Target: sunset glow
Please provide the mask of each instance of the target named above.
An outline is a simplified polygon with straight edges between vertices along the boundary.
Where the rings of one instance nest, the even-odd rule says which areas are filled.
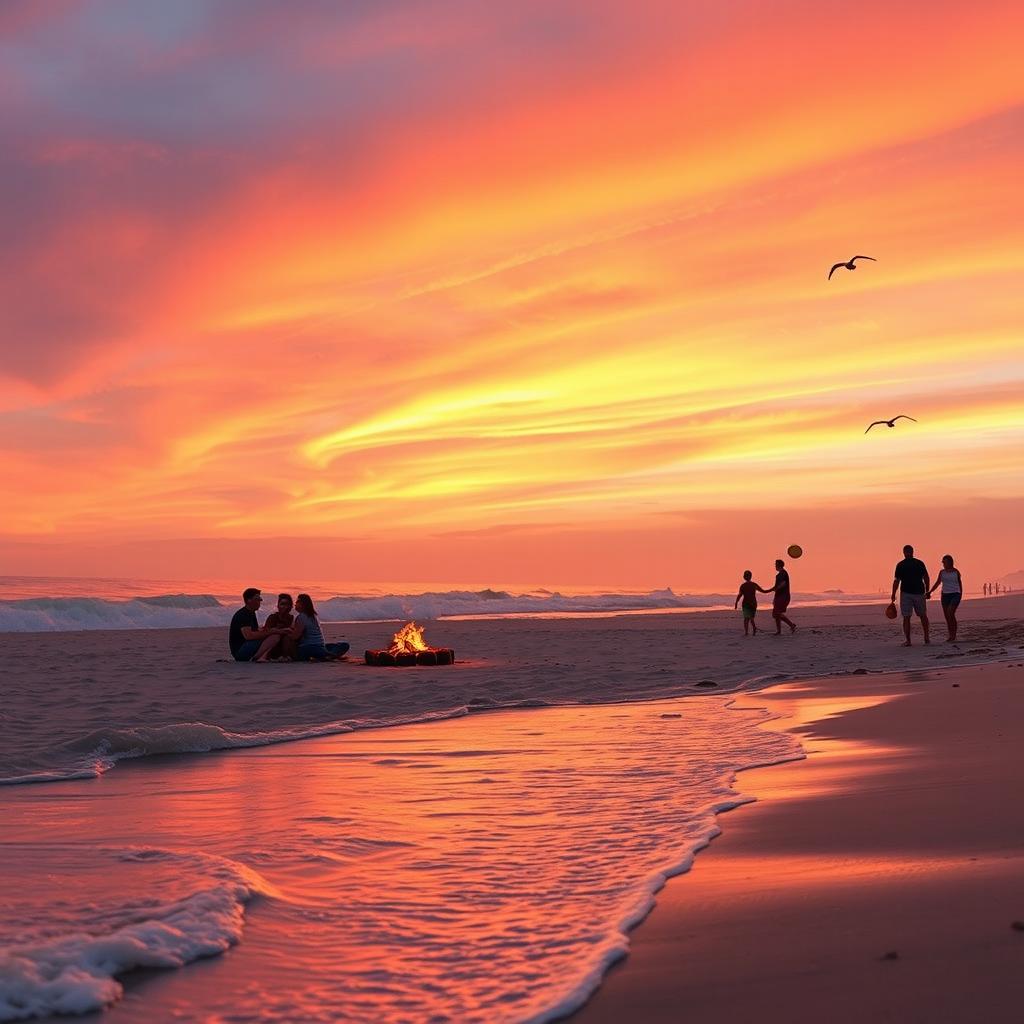
[[[798,587],[875,588],[909,539],[932,561],[950,548],[976,581],[1018,568],[1024,434],[1024,193],[1024,79],[1019,71],[1024,12],[1019,3],[662,3],[558,2],[482,5],[454,1],[430,5],[126,4],[13,3],[0,11],[0,112],[5,231],[0,239],[4,514],[0,545],[6,571],[185,577],[261,569],[334,577],[730,588],[748,560],[765,566],[794,540],[806,546]],[[879,259],[825,281],[831,263],[858,253]],[[863,435],[868,421],[899,412],[920,421]],[[259,556],[251,541],[274,538]]]

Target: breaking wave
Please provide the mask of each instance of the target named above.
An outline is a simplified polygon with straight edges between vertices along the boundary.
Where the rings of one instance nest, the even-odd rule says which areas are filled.
[[[607,593],[567,595],[543,590],[518,594],[488,588],[477,591],[461,590],[371,596],[341,595],[316,600],[322,621],[347,622],[410,619],[434,619],[459,616],[558,614],[589,614],[719,608],[732,606],[732,594],[681,595],[668,588],[644,593]],[[0,601],[0,632],[23,632],[173,628],[223,627],[238,603],[227,603],[210,594],[176,594],[118,600],[78,596]],[[834,595],[795,595],[801,600],[836,600]]]
[[[136,968],[180,968],[197,959],[218,955],[239,942],[243,927],[245,904],[255,895],[273,892],[257,873],[237,862],[207,854],[173,852],[149,847],[106,851],[32,845],[4,847],[4,859],[21,880],[18,892],[11,895],[5,927],[0,930],[0,1021],[14,1021],[59,1014],[81,1014],[100,1010],[119,999],[123,990],[118,977]],[[52,886],[62,881],[77,897],[53,902]],[[99,886],[115,872],[120,881],[117,899],[111,899],[110,886]]]
[[[259,731],[234,732],[203,722],[176,723],[167,725],[100,729],[56,747],[40,751],[32,758],[24,759],[15,767],[0,760],[0,786],[94,778],[103,774],[120,761],[160,755],[204,753],[264,746],[376,728],[427,722],[462,717],[475,711],[550,706],[553,702],[535,700],[491,701],[473,701],[468,705],[358,720],[334,721]]]

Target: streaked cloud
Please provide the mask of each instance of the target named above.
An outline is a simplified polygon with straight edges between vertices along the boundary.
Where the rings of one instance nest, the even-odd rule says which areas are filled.
[[[10,489],[3,536],[13,542],[234,538],[240,532],[293,538],[359,536],[371,548],[397,529],[412,540],[457,535],[451,579],[484,570],[473,537],[528,537],[537,550],[585,527],[594,539],[659,528],[677,515],[696,543],[703,515],[745,504],[781,524],[794,508],[834,516],[939,490],[946,509],[965,508],[984,493],[1024,504],[1024,485],[1012,462],[1024,439],[1022,321],[1024,94],[1017,53],[1024,17],[1016,4],[721,4],[534,3],[499,9],[461,1],[422,4],[97,3],[11,5],[0,19],[0,184],[7,198],[0,248],[0,465]],[[921,424],[864,439],[863,425],[894,410],[918,415]],[[586,548],[567,542],[555,573],[563,582],[584,571]],[[859,250],[879,261],[826,283],[828,265]],[[509,548],[507,570],[487,569],[510,579],[522,553]],[[977,504],[960,528],[983,533]],[[975,557],[997,558],[995,536]]]

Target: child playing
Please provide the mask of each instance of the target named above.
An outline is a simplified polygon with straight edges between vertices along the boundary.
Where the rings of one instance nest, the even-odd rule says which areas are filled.
[[[757,592],[768,593],[764,588],[752,581],[752,573],[749,569],[743,572],[744,581],[740,586],[734,604],[734,608],[742,601],[742,610],[745,635],[750,635],[750,629],[752,626],[754,636],[758,631],[754,619],[757,609]]]

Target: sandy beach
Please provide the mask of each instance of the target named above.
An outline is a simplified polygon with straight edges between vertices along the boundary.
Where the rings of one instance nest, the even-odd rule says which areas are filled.
[[[770,727],[786,726],[801,738],[808,756],[804,761],[743,773],[738,786],[758,801],[725,816],[720,835],[687,875],[669,881],[650,917],[632,934],[630,958],[608,975],[599,991],[574,1022],[717,1020],[955,1022],[1017,1020],[1024,1004],[1024,820],[1019,793],[1024,704],[1024,661],[941,672],[901,673],[868,679],[853,677],[773,687],[748,699],[784,717]]]
[[[934,623],[935,644],[902,649],[899,625],[882,616],[883,604],[795,608],[798,633],[775,638],[767,609],[761,612],[762,634],[745,638],[737,613],[717,612],[554,618],[480,618],[427,622],[427,642],[454,648],[458,663],[447,668],[373,669],[362,664],[363,649],[385,646],[401,622],[325,624],[327,639],[346,639],[353,646],[346,663],[256,666],[228,661],[226,608],[221,629],[95,630],[60,633],[0,634],[0,661],[5,667],[4,703],[0,716],[0,779],[53,778],[96,774],[122,757],[240,747],[512,707],[645,700],[858,671],[874,672],[983,661],[1004,656],[1018,640],[1024,595],[966,601],[960,643],[943,645],[944,626]]]

